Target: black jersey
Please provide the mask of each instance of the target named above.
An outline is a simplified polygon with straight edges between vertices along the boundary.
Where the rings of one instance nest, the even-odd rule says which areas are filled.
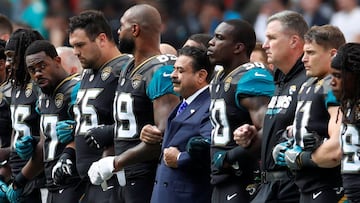
[[[211,120],[213,127],[212,133],[211,156],[213,157],[216,152],[221,150],[226,151],[238,147],[233,139],[233,132],[235,129],[243,124],[253,124],[248,110],[240,104],[241,98],[248,97],[262,96],[271,97],[274,91],[274,82],[271,73],[265,69],[265,66],[261,63],[247,63],[240,66],[227,75],[225,76],[222,70],[217,73],[217,74],[210,84],[211,94],[211,104],[210,108],[211,112]],[[247,166],[238,166],[235,162],[233,166],[234,170],[220,170],[215,167],[212,167],[212,184],[217,184],[226,180],[239,176],[238,172],[240,168],[243,181],[247,175],[251,180],[251,175],[242,173],[246,171],[252,173],[253,168],[250,162]]]
[[[343,101],[346,103],[344,111],[343,119],[341,129],[341,145],[343,154],[341,164],[341,171],[343,178],[343,185],[345,189],[345,193],[349,196],[352,193],[358,194],[352,199],[359,199],[360,178],[359,179],[360,169],[360,121],[360,101],[353,102],[349,101]]]
[[[40,116],[38,112],[36,112],[36,105],[40,92],[40,88],[36,85],[31,82],[26,85],[25,89],[21,87],[16,87],[12,89],[11,98],[11,112],[13,131],[13,136],[14,136],[11,148],[12,150],[10,156],[10,165],[12,170],[13,178],[21,171],[22,167],[26,164],[28,160],[24,160],[20,158],[17,154],[15,150],[15,146],[16,140],[23,136],[28,135],[32,135],[35,139],[39,139],[40,123]]]
[[[303,148],[303,135],[308,132],[315,132],[323,139],[329,138],[328,131],[328,125],[330,117],[327,109],[332,106],[339,106],[339,104],[334,96],[330,85],[331,77],[330,75],[320,80],[314,77],[310,78],[304,83],[299,91],[297,107],[294,123],[293,133],[295,137],[295,141],[294,145],[297,145]],[[320,188],[332,188],[341,186],[340,166],[332,168],[322,168],[318,167],[314,168],[303,168],[296,172],[295,181],[301,192],[309,192],[314,191]]]
[[[0,86],[0,142],[0,146],[1,148],[8,147],[10,146],[12,130],[11,117],[10,105],[11,101],[11,84],[10,82],[6,82],[1,85]],[[0,160],[0,161],[4,161],[2,160]]]
[[[74,106],[74,112],[76,120],[75,142],[76,146],[76,161],[78,173],[82,178],[87,177],[87,172],[91,164],[95,161],[99,160],[102,157],[103,149],[95,149],[88,146],[85,141],[84,136],[87,131],[88,130],[102,124],[106,125],[110,125],[114,123],[113,116],[113,105],[114,97],[119,75],[118,74],[129,60],[130,56],[126,55],[122,55],[117,57],[103,65],[99,70],[85,69],[82,75],[80,87],[77,94],[76,103]]]
[[[122,73],[120,77],[116,93],[114,104],[115,134],[115,153],[118,155],[135,146],[141,142],[139,138],[141,130],[145,124],[150,124],[154,125],[153,100],[166,94],[175,94],[173,88],[170,76],[173,70],[173,65],[176,59],[176,56],[170,55],[157,55],[147,60],[135,68],[133,60]],[[127,178],[136,177],[147,174],[151,171],[153,173],[156,169],[156,165],[157,159],[152,162],[140,163],[125,167],[125,170]]]
[[[290,125],[292,125],[294,118],[296,109],[298,92],[300,89],[301,85],[305,82],[306,78],[305,69],[300,57],[287,75],[283,74],[279,69],[275,70],[274,77],[276,86],[274,95],[269,102],[267,111],[265,115],[263,129],[262,141],[261,154],[261,167],[262,171],[287,170],[287,167],[275,165],[272,155],[272,151],[275,146],[279,143],[282,132]]]
[[[38,104],[38,108],[41,116],[40,124],[41,131],[44,136],[45,140],[43,149],[44,165],[46,181],[46,187],[50,190],[65,188],[68,185],[80,180],[77,174],[73,174],[73,176],[64,181],[66,183],[60,186],[54,184],[52,177],[52,170],[66,146],[66,145],[59,142],[57,137],[56,130],[56,122],[64,120],[74,120],[74,117],[72,108],[75,102],[77,93],[80,83],[80,78],[77,74],[68,77],[63,80],[55,89],[52,94],[49,95],[44,93],[40,95]]]

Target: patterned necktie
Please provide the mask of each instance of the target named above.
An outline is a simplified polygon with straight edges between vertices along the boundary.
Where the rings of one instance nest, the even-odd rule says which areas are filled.
[[[188,105],[185,100],[184,100],[179,107],[177,111],[177,112],[176,116],[180,114]]]

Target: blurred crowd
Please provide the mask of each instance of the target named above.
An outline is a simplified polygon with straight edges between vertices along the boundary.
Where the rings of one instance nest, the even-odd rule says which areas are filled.
[[[29,26],[36,29],[56,46],[68,45],[67,34],[66,35],[68,18],[86,9],[94,9],[103,11],[110,22],[113,29],[114,37],[117,38],[117,30],[119,27],[119,18],[127,8],[133,5],[145,2],[154,6],[161,12],[163,24],[162,42],[170,44],[176,48],[180,48],[187,38],[194,33],[207,33],[212,34],[216,26],[223,20],[235,18],[244,19],[253,25],[255,29],[258,41],[263,42],[265,38],[265,32],[266,20],[270,15],[283,10],[294,10],[300,12],[304,17],[310,26],[315,25],[333,24],[339,27],[345,35],[347,42],[356,42],[360,41],[360,27],[352,26],[360,20],[360,12],[358,0],[173,0],[169,1],[163,0],[54,0],[0,0],[0,13],[6,15],[18,26]]]

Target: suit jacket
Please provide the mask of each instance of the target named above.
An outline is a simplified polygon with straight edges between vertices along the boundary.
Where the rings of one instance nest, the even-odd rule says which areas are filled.
[[[210,161],[204,166],[199,166],[200,163],[187,153],[186,148],[189,139],[195,136],[201,136],[210,139],[212,126],[211,126],[209,109],[210,105],[210,96],[209,89],[206,89],[196,97],[186,108],[182,113],[176,116],[176,113],[179,105],[173,110],[168,119],[168,125],[165,131],[164,138],[162,145],[162,150],[171,146],[178,148],[181,153],[178,162],[178,168],[171,168],[165,165],[162,155],[157,170],[154,188],[153,190],[151,202],[154,203],[188,203],[192,202],[201,203],[209,203],[211,199],[211,193],[212,189],[210,183]],[[210,157],[203,157],[207,160]]]

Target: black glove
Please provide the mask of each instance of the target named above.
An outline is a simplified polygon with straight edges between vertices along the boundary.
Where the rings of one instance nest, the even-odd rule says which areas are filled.
[[[197,136],[190,138],[186,146],[186,150],[192,158],[199,159],[201,160],[202,159],[205,157],[210,155],[210,139],[205,139],[204,137],[200,136]]]
[[[65,180],[68,176],[69,177],[73,176],[76,172],[76,167],[75,162],[76,164],[75,155],[75,150],[71,148],[65,148],[63,151],[63,152],[59,159],[55,165],[52,170],[52,177],[54,181],[55,184],[62,184]]]
[[[20,172],[15,177],[13,183],[9,186],[7,191],[6,192],[7,199],[8,199],[10,203],[13,203],[22,202],[22,194],[25,186],[29,180]]]
[[[321,139],[320,134],[319,136],[316,132],[312,132],[310,133],[306,133],[303,137],[304,151],[308,151],[312,152],[318,148],[323,142],[323,139]]]
[[[85,134],[84,139],[85,137],[85,141],[90,147],[98,149],[101,149],[105,147],[110,146],[113,144],[114,136],[114,124],[112,125],[103,125],[89,129]]]

